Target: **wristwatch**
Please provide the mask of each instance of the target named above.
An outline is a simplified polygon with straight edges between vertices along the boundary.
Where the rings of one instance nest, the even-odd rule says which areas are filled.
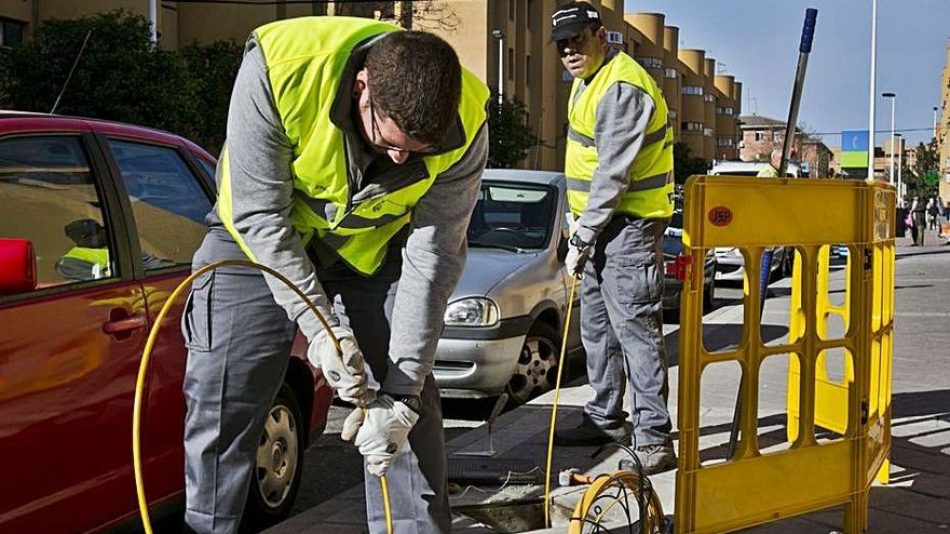
[[[421,414],[421,397],[417,395],[389,395],[396,401],[402,402],[411,410],[418,415]]]
[[[591,244],[586,242],[580,238],[578,234],[575,233],[570,239],[569,244],[574,247],[581,251],[584,251],[590,248]]]

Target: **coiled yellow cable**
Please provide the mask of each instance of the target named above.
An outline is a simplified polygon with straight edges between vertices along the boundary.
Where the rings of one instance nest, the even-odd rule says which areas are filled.
[[[141,428],[142,402],[145,380],[147,376],[149,359],[162,323],[174,303],[183,291],[200,275],[227,266],[237,266],[255,269],[271,275],[295,292],[316,316],[327,333],[338,353],[342,355],[342,349],[329,324],[313,302],[292,282],[280,273],[269,267],[246,260],[224,260],[207,265],[195,271],[181,282],[169,296],[156,317],[145,345],[139,367],[135,389],[132,432],[133,464],[137,498],[141,518],[146,534],[153,534],[147,502],[144,491],[140,440]],[[392,518],[386,477],[382,476],[380,480],[382,491],[388,533],[393,534]]]
[[[567,343],[568,334],[570,330],[570,322],[577,282],[578,278],[574,276],[572,281],[564,324],[564,329],[556,379],[549,430],[549,437],[546,462],[545,475],[545,484],[544,507],[545,527],[550,528],[550,488],[551,470],[553,455],[553,444],[555,427],[561,382]]]
[[[609,511],[623,499],[626,506],[626,490],[633,492],[637,497],[638,501],[644,498],[639,493],[640,482],[638,473],[634,471],[623,470],[597,477],[589,487],[575,507],[568,530],[568,534],[582,534],[584,526],[588,523],[599,524]],[[664,516],[660,499],[650,484],[645,486],[649,493],[646,517],[640,517],[639,521],[646,526],[646,532],[652,533],[661,532],[664,521]],[[612,489],[617,489],[618,484],[627,489],[621,494],[618,490],[618,494],[610,504],[597,512],[595,505],[603,493]],[[596,517],[589,521],[585,519],[591,511],[595,511]]]

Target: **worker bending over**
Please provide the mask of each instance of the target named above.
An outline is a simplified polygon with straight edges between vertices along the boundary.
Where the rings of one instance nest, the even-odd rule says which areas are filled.
[[[450,526],[440,394],[430,372],[446,306],[467,256],[465,234],[487,156],[486,86],[461,67],[455,51],[439,37],[367,19],[308,17],[275,22],[256,29],[249,39],[231,97],[226,142],[217,165],[218,202],[207,218],[209,230],[192,263],[195,269],[222,259],[250,259],[279,271],[301,289],[327,317],[343,349],[342,357],[315,317],[291,290],[269,276],[236,267],[206,274],[195,281],[183,325],[189,351],[184,388],[187,405],[185,432],[187,525],[201,533],[236,533],[240,521],[265,417],[282,382],[297,326],[309,341],[308,355],[342,399],[367,408],[365,419],[349,417],[343,434],[354,439],[364,457],[368,524],[372,533],[386,532],[379,476],[387,472],[396,532],[447,532]]]

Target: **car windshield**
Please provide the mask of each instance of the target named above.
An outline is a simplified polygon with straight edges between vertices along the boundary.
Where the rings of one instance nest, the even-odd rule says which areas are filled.
[[[554,220],[556,194],[554,190],[545,186],[537,186],[500,182],[483,182],[477,203],[473,211],[467,233],[469,245],[473,247],[494,248],[516,251],[544,249],[549,242]]]

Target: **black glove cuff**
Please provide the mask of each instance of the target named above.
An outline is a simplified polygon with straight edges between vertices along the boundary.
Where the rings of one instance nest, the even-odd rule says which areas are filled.
[[[401,402],[407,406],[411,410],[418,415],[421,415],[421,397],[417,395],[388,395],[396,401]]]

